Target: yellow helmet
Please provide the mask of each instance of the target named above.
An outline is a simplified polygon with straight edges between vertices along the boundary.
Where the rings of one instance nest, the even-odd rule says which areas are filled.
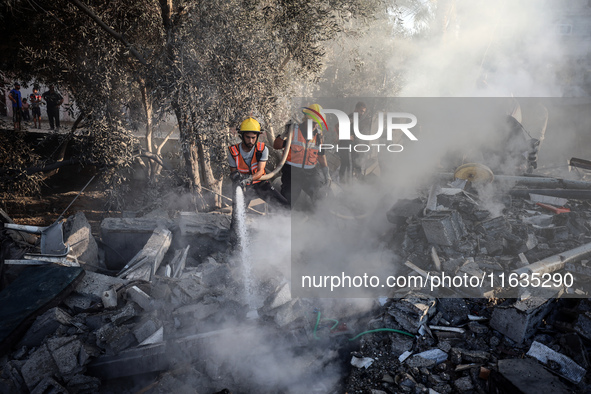
[[[258,121],[251,117],[249,117],[243,121],[240,126],[239,132],[254,132],[258,134],[262,133],[261,132],[261,127]]]
[[[324,129],[324,131],[328,131],[324,113],[322,111],[322,107],[318,104],[312,104],[303,109],[302,112],[320,126],[321,129]]]
[[[318,104],[312,104],[305,108],[303,109],[303,113],[306,114],[313,115],[317,115],[312,111],[314,111],[323,115],[322,112],[322,107]]]

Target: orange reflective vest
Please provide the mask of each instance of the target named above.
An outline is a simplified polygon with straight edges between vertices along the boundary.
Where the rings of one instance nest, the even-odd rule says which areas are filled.
[[[237,166],[237,170],[242,174],[248,174],[253,175],[258,172],[258,163],[261,156],[266,145],[262,142],[257,142],[254,148],[255,150],[252,157],[250,165],[246,163],[244,159],[240,153],[240,148],[239,150],[240,143],[229,147],[230,153],[235,161]],[[261,182],[257,180],[252,183],[255,183]],[[263,169],[263,176],[265,172]]]
[[[319,134],[315,134],[311,140],[307,141],[304,137],[300,129],[298,124],[296,124],[293,132],[291,146],[286,160],[287,164],[297,167],[307,169],[314,168],[317,162],[319,150]]]

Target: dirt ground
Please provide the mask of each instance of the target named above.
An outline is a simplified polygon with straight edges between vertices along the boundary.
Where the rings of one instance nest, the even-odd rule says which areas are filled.
[[[48,226],[58,219],[60,215],[78,194],[78,191],[56,191],[46,190],[41,196],[33,197],[21,197],[9,199],[0,199],[0,205],[5,212],[18,224],[41,226]],[[91,226],[94,235],[98,236],[101,221],[108,216],[120,216],[120,211],[106,211],[105,208],[106,199],[105,192],[99,191],[84,191],[68,209],[64,215],[65,218],[79,211],[84,212]]]

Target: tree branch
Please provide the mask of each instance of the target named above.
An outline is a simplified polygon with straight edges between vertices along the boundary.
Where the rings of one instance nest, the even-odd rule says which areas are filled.
[[[95,21],[101,28],[116,39],[120,41],[127,47],[137,60],[144,65],[147,66],[147,63],[143,56],[134,48],[132,44],[127,41],[123,36],[123,35],[117,32],[105,23],[89,8],[78,0],[68,0]]]

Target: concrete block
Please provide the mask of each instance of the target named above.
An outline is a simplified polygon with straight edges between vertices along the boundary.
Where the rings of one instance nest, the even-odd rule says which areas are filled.
[[[26,346],[30,348],[39,346],[43,341],[45,337],[52,334],[62,325],[70,325],[72,318],[69,314],[58,307],[56,307],[49,310],[40,316],[38,316],[31,327],[20,342],[18,346]]]
[[[429,368],[441,363],[448,359],[448,355],[443,350],[435,348],[437,349],[431,349],[415,355],[409,360],[407,362],[408,366],[413,367],[417,367],[419,368],[424,367]]]
[[[123,279],[97,273],[87,271],[85,276],[74,291],[79,294],[89,297],[96,301],[102,301],[102,297],[103,293],[111,288],[111,287],[124,285],[128,283],[128,281]]]
[[[541,365],[537,361],[530,359],[506,359],[498,361],[498,375],[493,380],[491,386],[495,388],[495,392],[499,392],[529,394],[549,393],[558,394],[566,394],[571,392],[558,378],[550,373]]]
[[[102,347],[100,348],[111,350],[112,353],[117,354],[133,345],[136,341],[130,327],[126,325],[120,326],[116,326],[112,323],[108,323],[96,331],[97,346]]]
[[[229,215],[213,213],[180,212],[178,223],[182,236],[208,236],[219,241],[226,241],[228,238],[231,220]]]
[[[140,251],[127,263],[125,267],[129,267],[124,272],[118,275],[130,280],[143,280],[150,281],[158,269],[164,257],[170,246],[172,239],[172,233],[166,228],[159,226],[154,231],[151,236]]]
[[[25,361],[11,360],[4,364],[0,378],[6,378],[10,383],[9,385],[10,389],[7,389],[6,392],[23,392],[27,391],[25,382],[21,373],[22,366],[25,364]],[[3,386],[0,386],[0,392],[4,392],[2,390]]]
[[[548,299],[536,297],[532,297],[522,301],[518,301],[514,304],[509,306],[497,306],[493,312],[490,323],[490,327],[505,335],[512,340],[518,343],[522,343],[526,339],[532,336],[543,319],[551,311],[555,298]]]
[[[211,291],[202,284],[197,277],[191,276],[187,276],[181,278],[176,284],[175,290],[180,290],[179,294],[183,293],[182,294],[183,301],[186,303],[194,303],[201,300],[205,295],[210,293]],[[209,283],[217,283],[214,277],[208,277]]]
[[[507,221],[507,219],[503,216],[499,216],[494,218],[486,220],[480,223],[476,228],[477,232],[486,236],[495,237],[499,236],[506,232],[511,232],[511,225]]]
[[[417,334],[420,326],[427,323],[428,319],[435,313],[436,309],[435,307],[436,303],[435,299],[426,295],[418,293],[411,293],[405,298],[394,301],[388,311],[388,312],[403,328],[404,330]]]
[[[133,333],[138,343],[141,343],[152,335],[159,330],[162,324],[158,319],[151,317],[152,318],[145,319],[136,325],[133,330]]]
[[[57,338],[52,338],[47,341],[47,345],[53,359],[58,368],[61,375],[64,376],[78,373],[82,371],[83,367],[78,364],[78,356],[83,343],[75,337],[59,337]]]
[[[130,299],[138,305],[145,311],[150,311],[154,309],[155,305],[154,299],[138,287],[133,285],[132,287],[128,288],[126,292],[128,298]]]
[[[214,287],[224,285],[228,282],[231,277],[230,269],[228,265],[224,264],[217,263],[214,259],[210,258],[206,262],[201,264],[198,268],[201,273],[201,283],[205,286],[210,287]]]
[[[73,377],[69,379],[67,385],[67,389],[72,393],[94,393],[99,392],[99,388],[101,384],[101,382],[98,378],[84,375],[78,374]]]
[[[429,243],[440,245],[451,246],[467,233],[462,219],[460,215],[457,211],[436,211],[421,220],[423,229]]]
[[[123,308],[118,311],[115,315],[111,316],[111,320],[114,324],[119,325],[139,315],[140,311],[139,307],[133,302],[128,302]]]
[[[161,327],[160,328],[147,338],[140,343],[139,346],[144,346],[163,342],[164,340],[164,329],[165,328]]]
[[[454,386],[458,393],[472,393],[474,389],[474,386],[470,376],[466,376],[455,380],[454,382]]]
[[[71,249],[70,256],[74,256],[81,262],[89,264],[88,269],[94,271],[93,267],[107,268],[98,260],[98,246],[91,232],[91,227],[86,218],[83,212],[78,212],[69,218],[64,225],[64,236],[66,244],[70,245]]]
[[[35,388],[35,389],[31,391],[31,394],[44,394],[48,393],[55,394],[68,394],[69,392],[61,385],[54,379],[50,377],[45,377]]]
[[[105,250],[105,256],[107,268],[115,270],[120,269],[141,250],[151,236],[154,230],[160,225],[170,228],[173,224],[172,221],[159,218],[105,218],[101,223],[100,233],[102,241],[108,246]]]
[[[559,353],[539,342],[534,341],[527,353],[528,356],[536,358],[536,359],[550,368],[554,372],[574,383],[577,384],[582,380],[586,373],[586,369],[580,366],[571,359],[563,354]]]
[[[21,369],[21,373],[26,385],[31,392],[45,377],[51,377],[58,372],[58,368],[47,346],[44,344],[37,349],[29,358],[25,363]]]
[[[90,297],[75,293],[71,293],[68,297],[63,300],[63,302],[72,312],[78,313],[87,309],[91,307],[96,301],[95,299]]]

